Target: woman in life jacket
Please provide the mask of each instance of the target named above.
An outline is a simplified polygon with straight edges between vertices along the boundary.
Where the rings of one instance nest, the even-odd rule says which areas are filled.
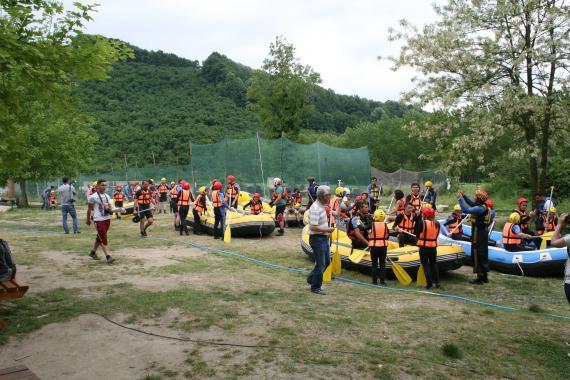
[[[438,244],[437,240],[440,232],[440,225],[438,221],[435,221],[435,210],[429,206],[422,209],[422,217],[419,217],[414,230],[415,234],[417,237],[417,244],[419,251],[420,260],[423,267],[427,282],[426,289],[429,289],[433,287],[439,288],[439,274],[437,260],[437,248]]]
[[[529,239],[531,236],[523,232],[520,226],[520,214],[514,211],[509,217],[508,223],[505,223],[503,230],[503,237],[502,241],[504,249],[511,252],[528,251],[534,249],[531,247],[527,247],[524,243],[524,239]]]
[[[450,237],[455,240],[466,241],[470,241],[470,236],[463,234],[463,227],[461,223],[464,217],[462,213],[460,205],[456,204],[452,213],[447,219],[443,226],[447,228],[446,235]]]
[[[194,235],[202,235],[201,215],[206,211],[207,203],[206,187],[202,185],[199,189],[199,193],[197,196],[192,209],[194,221],[193,230]]]
[[[378,277],[380,277],[380,284],[386,286],[386,267],[387,249],[390,232],[387,223],[385,222],[386,216],[385,210],[378,209],[373,213],[374,220],[368,235],[368,243],[372,265],[372,283],[378,286]],[[380,269],[378,272],[378,265]]]
[[[368,247],[368,233],[371,227],[372,221],[368,212],[368,203],[360,201],[356,206],[357,211],[355,215],[351,218],[347,226],[347,235],[352,240],[352,249],[364,249]]]
[[[262,213],[263,211],[263,205],[259,193],[254,193],[252,198],[248,203],[243,206],[243,210],[244,210],[249,207],[251,215],[258,215]]]

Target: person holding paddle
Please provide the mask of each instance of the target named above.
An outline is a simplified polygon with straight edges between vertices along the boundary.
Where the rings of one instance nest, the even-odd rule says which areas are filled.
[[[478,276],[469,283],[480,285],[488,282],[488,274],[489,269],[488,256],[488,227],[491,222],[491,213],[486,203],[488,199],[488,195],[484,190],[476,189],[474,200],[472,200],[465,195],[463,190],[459,190],[457,194],[458,203],[463,213],[471,215],[471,223],[472,227],[471,240],[471,256],[473,271]]]
[[[441,228],[439,222],[434,220],[435,216],[435,210],[429,206],[422,209],[422,217],[419,218],[414,231],[418,239],[417,244],[419,248],[419,254],[421,263],[424,269],[426,280],[427,282],[426,289],[429,289],[433,287],[439,288],[439,275],[437,263],[437,249],[438,243],[437,241],[439,234]]]
[[[331,227],[329,223],[326,209],[330,201],[330,188],[327,186],[319,186],[316,193],[317,198],[308,211],[309,215],[309,243],[313,252],[315,262],[315,266],[307,278],[307,282],[311,287],[311,292],[320,295],[326,294],[322,289],[323,273],[330,263],[330,254],[329,235],[334,231],[334,227]]]

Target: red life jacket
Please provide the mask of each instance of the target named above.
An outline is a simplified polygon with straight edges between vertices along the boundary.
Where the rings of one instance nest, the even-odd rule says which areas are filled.
[[[149,205],[151,204],[151,199],[152,195],[150,190],[148,188],[147,190],[141,189],[138,197],[137,198],[137,202],[138,204]]]
[[[199,194],[194,204],[194,210],[195,210],[199,213],[200,213],[204,212],[205,208],[205,197],[203,194]]]
[[[218,190],[213,190],[211,195],[212,197],[212,202],[214,207],[221,207],[223,204],[222,199],[220,195],[220,191]]]
[[[520,237],[513,232],[513,230],[515,224],[508,222],[504,225],[503,232],[503,237],[502,241],[503,245],[517,245],[521,244],[522,240]]]
[[[413,206],[415,210],[420,210],[422,205],[421,197],[419,193],[417,196],[413,194],[410,194],[410,199],[409,203]]]
[[[457,217],[454,213],[453,218],[454,216],[454,221],[448,224],[449,231],[453,234],[461,234],[463,231],[463,227],[461,223],[462,219],[461,217]]]
[[[233,183],[235,184],[229,184],[227,189],[226,192],[226,198],[229,203],[230,200],[231,199],[233,203],[237,198],[238,197],[237,184]]]
[[[160,193],[168,193],[168,188],[166,184],[161,184],[160,186],[159,184],[158,191]]]
[[[118,191],[114,193],[114,197],[115,202],[123,202],[124,200],[124,194],[121,192]]]
[[[415,222],[414,213],[409,216],[402,214],[403,218],[402,219],[398,225],[398,227],[410,233],[413,233],[415,224]]]
[[[252,213],[252,214],[256,215],[260,214],[263,210],[263,205],[261,201],[259,201],[251,200],[250,206],[250,210]]]
[[[401,199],[396,201],[396,213],[397,215],[402,214],[404,214],[405,208],[405,200],[403,199]]]
[[[423,220],[423,226],[422,230],[419,235],[417,245],[419,247],[438,247],[437,240],[440,229],[440,224],[432,220]]]
[[[371,231],[369,235],[369,240],[368,247],[386,247],[388,244],[389,234],[389,230],[385,222],[374,222]]]

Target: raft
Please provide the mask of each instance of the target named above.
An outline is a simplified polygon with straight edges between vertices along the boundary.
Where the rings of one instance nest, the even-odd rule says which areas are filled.
[[[275,229],[275,223],[273,218],[267,213],[262,213],[258,215],[252,215],[240,212],[227,211],[227,216],[230,223],[231,233],[231,237],[263,237],[271,234]],[[213,236],[214,218],[212,209],[208,206],[208,212],[202,215],[201,218],[202,230]],[[190,227],[194,225],[194,222],[191,211],[187,219],[187,223]]]
[[[370,275],[372,269],[370,253],[366,250],[362,259],[359,263],[355,263],[349,260],[349,255],[360,250],[352,250],[351,241],[346,232],[341,229],[337,229],[332,233],[331,252],[331,256],[337,247],[336,237],[338,232],[338,247],[341,258],[342,267],[347,269],[354,270]],[[405,246],[400,248],[397,242],[393,241],[389,241],[388,250],[388,255],[391,260],[397,263],[408,272],[411,276],[416,276],[418,270],[420,265],[419,250],[417,246]],[[453,244],[447,244],[438,246],[437,255],[438,266],[440,274],[444,272],[457,269],[461,267],[465,259],[465,254],[461,246]],[[309,227],[308,225],[303,228],[301,238],[301,246],[304,252],[314,261],[313,252],[309,244]],[[389,277],[393,278],[392,266],[390,260],[386,260],[386,272]]]
[[[499,247],[489,246],[489,265],[490,269],[503,273],[516,275],[540,277],[547,276],[562,276],[564,271],[564,266],[568,257],[567,248],[547,248],[547,242],[551,240],[552,233],[547,233],[543,235],[543,241],[540,249],[532,251],[516,252],[510,252],[505,250],[502,245],[502,233],[498,231],[492,231],[490,238],[498,242]],[[460,245],[465,252],[465,263],[471,265],[471,243],[466,241],[458,241],[446,236],[442,228],[437,242],[444,243],[449,243]],[[467,235],[471,234],[471,227],[463,224],[463,233]],[[446,221],[439,221],[443,224]]]

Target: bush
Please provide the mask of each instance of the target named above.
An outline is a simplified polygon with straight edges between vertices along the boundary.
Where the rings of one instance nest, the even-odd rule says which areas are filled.
[[[442,352],[444,356],[454,359],[460,359],[463,357],[463,353],[461,351],[458,346],[452,343],[445,343],[442,347]]]

